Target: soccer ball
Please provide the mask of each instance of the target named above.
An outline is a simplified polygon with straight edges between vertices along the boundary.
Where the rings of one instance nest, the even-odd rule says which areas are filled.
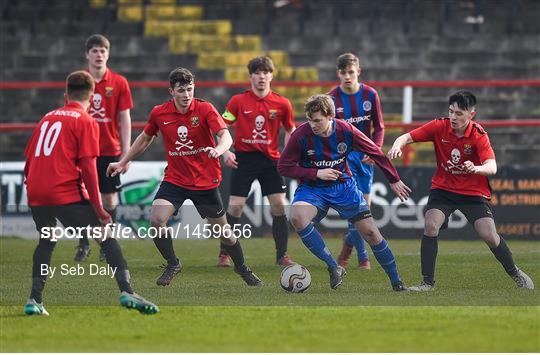
[[[311,283],[311,276],[308,270],[304,266],[296,264],[284,268],[281,273],[280,280],[280,284],[283,289],[288,292],[296,293],[300,293],[306,291],[310,287]]]

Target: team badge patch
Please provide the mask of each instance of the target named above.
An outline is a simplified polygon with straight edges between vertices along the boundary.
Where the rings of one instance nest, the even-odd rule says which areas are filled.
[[[347,150],[347,144],[343,142],[342,142],[337,145],[337,151],[341,154],[345,153]]]
[[[114,96],[113,95],[113,87],[108,86],[106,87],[105,88],[105,96],[110,97]]]
[[[277,115],[277,109],[269,109],[269,118],[271,119],[275,119]]]
[[[199,118],[196,116],[195,116],[191,118],[191,126],[193,127],[197,127],[199,124]]]
[[[468,155],[472,154],[472,148],[470,144],[464,144],[463,152]]]
[[[372,105],[370,101],[364,101],[363,103],[363,107],[364,111],[370,111],[372,107]]]

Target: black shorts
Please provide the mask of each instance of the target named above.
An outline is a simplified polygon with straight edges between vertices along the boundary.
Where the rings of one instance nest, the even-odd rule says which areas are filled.
[[[432,189],[430,192],[428,202],[426,206],[426,211],[432,209],[437,209],[444,213],[446,219],[444,224],[441,229],[443,229],[447,227],[449,217],[455,210],[459,210],[464,214],[468,221],[472,224],[477,220],[481,218],[488,217],[493,219],[493,213],[488,201],[486,198],[479,196],[472,196],[459,194],[439,189]]]
[[[115,162],[119,162],[119,156],[99,156],[96,161],[99,183],[99,189],[101,193],[112,193],[120,191],[121,187],[120,174],[113,177],[107,177],[106,172],[109,164]]]
[[[192,190],[186,189],[163,180],[159,189],[154,198],[154,200],[159,199],[167,200],[173,204],[177,211],[183,204],[186,199],[191,200],[197,209],[199,215],[203,218],[218,218],[225,215],[225,209],[218,188],[207,190]]]
[[[243,197],[247,197],[251,189],[252,182],[257,179],[261,186],[263,196],[279,193],[285,193],[286,189],[286,184],[284,178],[277,172],[277,162],[270,159],[262,153],[258,152],[237,152],[236,157],[238,164],[238,169],[232,169],[230,195]]]
[[[40,234],[43,227],[56,227],[58,219],[64,227],[75,227],[100,226],[101,224],[90,203],[86,200],[82,200],[82,201],[70,204],[50,206],[32,206],[30,207],[33,219],[36,225],[36,228]]]

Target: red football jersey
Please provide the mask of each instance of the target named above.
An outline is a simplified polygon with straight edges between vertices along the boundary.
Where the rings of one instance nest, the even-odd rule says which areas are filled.
[[[133,108],[133,104],[132,97],[128,82],[126,78],[108,69],[107,69],[104,76],[100,82],[96,82],[94,92],[89,109],[90,115],[99,123],[100,135],[100,156],[119,156],[121,153],[121,146],[119,137],[118,120],[118,113],[124,110]]]
[[[144,129],[145,133],[149,135],[157,135],[158,131],[162,132],[167,162],[164,180],[181,187],[192,190],[206,190],[218,187],[222,178],[221,169],[219,159],[209,158],[207,152],[202,150],[206,147],[216,147],[214,135],[222,129],[226,129],[226,125],[213,105],[203,100],[194,98],[187,113],[183,114],[177,110],[172,99],[165,103],[154,107]]]
[[[73,102],[48,113],[40,120],[31,137],[25,151],[26,160],[30,167],[26,179],[29,206],[60,205],[78,202],[83,198],[88,199],[88,193],[82,181],[80,170],[76,162],[83,157],[95,157],[99,155],[99,127],[93,118],[88,115],[78,103]]]
[[[457,137],[451,127],[449,118],[440,118],[432,121],[410,132],[413,141],[418,142],[432,141],[435,148],[437,167],[432,180],[432,188],[442,189],[459,194],[475,196],[481,196],[491,199],[491,190],[487,176],[465,173],[463,162],[469,160],[476,165],[482,165],[487,159],[495,159],[495,155],[486,132],[479,123],[471,121],[463,137]]]
[[[249,152],[258,151],[263,153],[273,160],[278,160],[280,155],[278,150],[279,142],[279,133],[280,125],[284,126],[286,130],[291,130],[294,126],[294,119],[292,106],[289,100],[272,91],[264,98],[260,98],[253,93],[251,89],[246,92],[233,96],[226,106],[226,110],[223,116],[226,123],[235,125],[234,140],[234,147],[237,152]]]

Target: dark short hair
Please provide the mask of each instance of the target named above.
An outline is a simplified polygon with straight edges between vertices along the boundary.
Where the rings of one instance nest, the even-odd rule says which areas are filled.
[[[171,71],[169,75],[169,79],[170,87],[174,89],[177,83],[181,86],[180,87],[192,84],[194,84],[194,75],[187,69],[180,67],[179,67]]]
[[[352,66],[356,66],[360,67],[360,63],[358,57],[351,53],[346,53],[342,54],[338,57],[336,62],[336,66],[338,70],[345,70],[347,67]]]
[[[86,41],[86,45],[85,43],[86,48],[86,52],[89,52],[94,46],[103,47],[107,49],[108,50],[110,50],[110,43],[108,39],[104,36],[100,34],[92,34]]]
[[[328,117],[330,116],[335,117],[335,112],[334,103],[332,97],[328,95],[324,94],[317,94],[308,98],[304,106],[304,112],[309,119],[313,114],[317,112],[321,112],[324,116]]]
[[[94,90],[94,80],[88,72],[84,71],[75,71],[68,75],[66,82],[66,91],[68,99],[73,100],[80,101],[84,101],[89,99]]]
[[[460,109],[468,111],[474,108],[476,104],[476,98],[471,92],[462,90],[455,93],[450,96],[449,101],[449,106],[455,103]]]
[[[261,57],[257,57],[250,60],[247,66],[250,75],[258,71],[267,71],[272,73],[273,72],[275,68],[272,59],[266,56],[259,56]]]

